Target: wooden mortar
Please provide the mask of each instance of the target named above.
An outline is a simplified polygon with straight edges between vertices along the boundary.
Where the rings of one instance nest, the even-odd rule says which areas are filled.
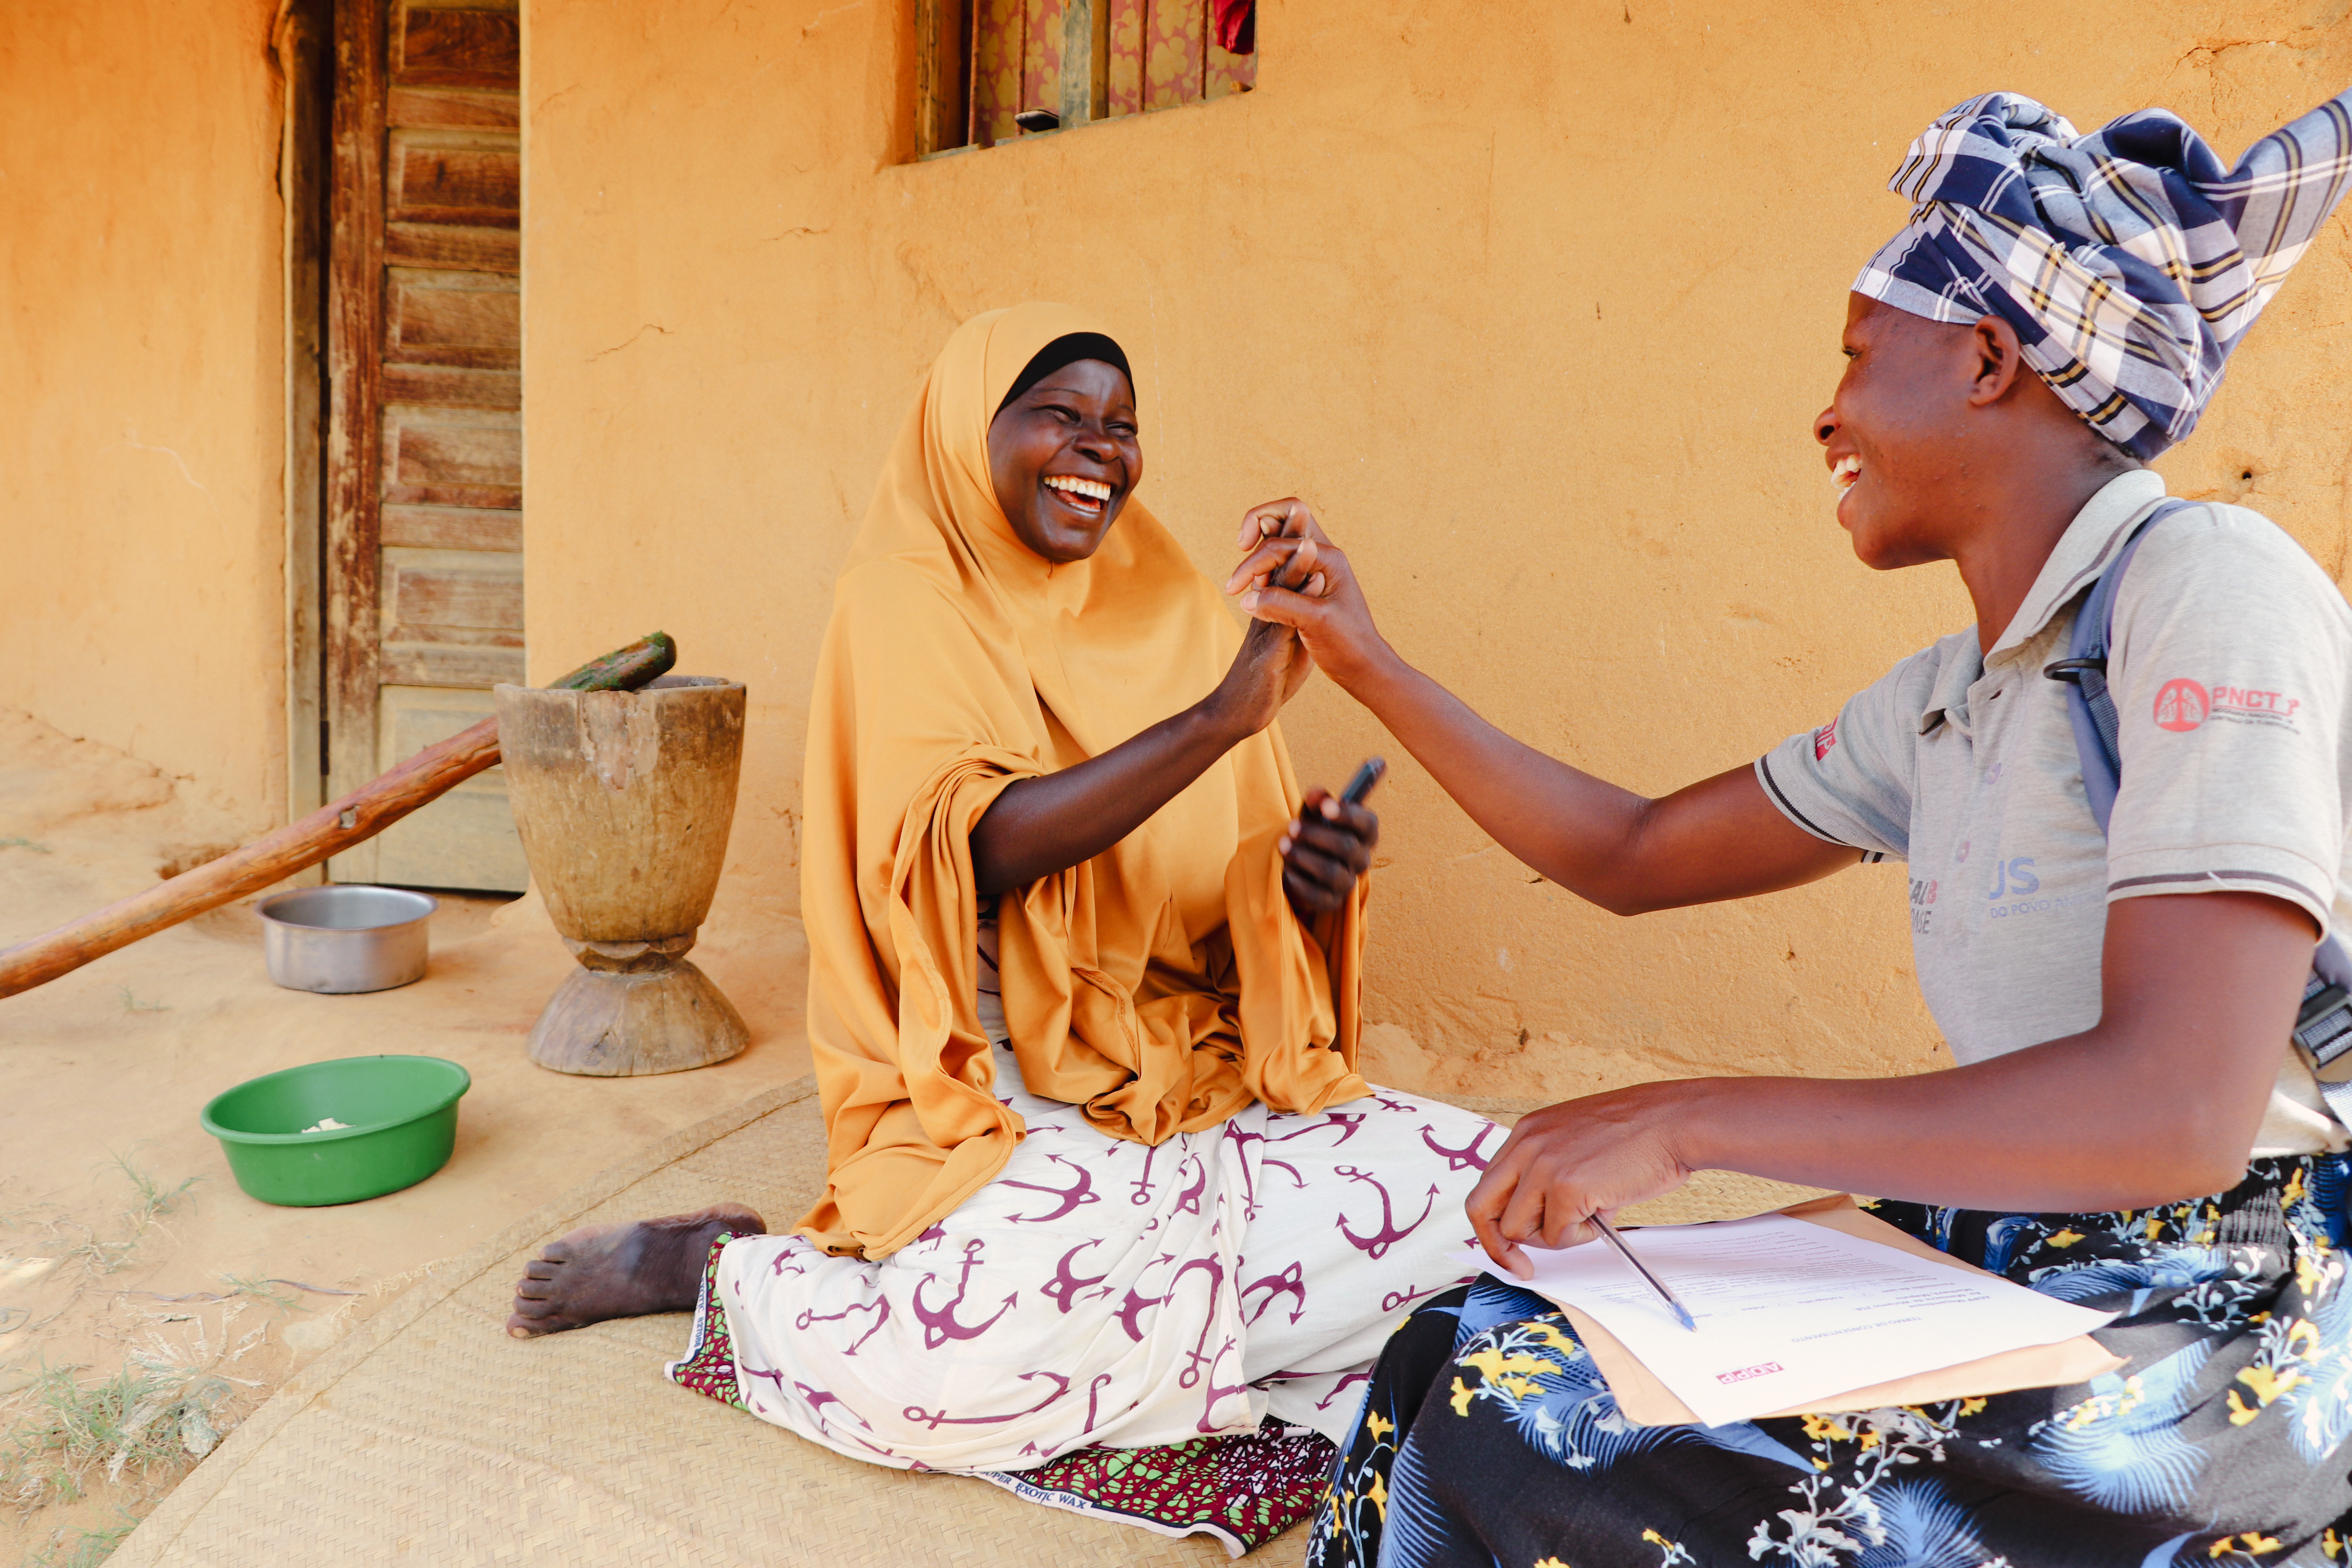
[[[530,1059],[552,1070],[598,1076],[631,1076],[682,1070],[728,1059],[744,1049],[750,1034],[739,1012],[686,957],[709,910],[723,866],[739,780],[747,689],[730,680],[670,675],[635,691],[588,692],[499,685],[495,689],[503,764],[523,849],[553,922],[581,965],[558,989],[530,1031]]]

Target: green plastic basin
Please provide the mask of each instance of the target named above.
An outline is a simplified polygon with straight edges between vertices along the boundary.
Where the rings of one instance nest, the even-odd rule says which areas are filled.
[[[424,1056],[376,1055],[321,1061],[261,1076],[218,1095],[203,1109],[201,1124],[222,1142],[236,1180],[247,1194],[274,1205],[310,1206],[352,1203],[404,1189],[436,1173],[451,1157],[460,1099],[470,1088],[470,1075],[457,1063]],[[317,1132],[302,1131],[330,1118],[346,1126]]]

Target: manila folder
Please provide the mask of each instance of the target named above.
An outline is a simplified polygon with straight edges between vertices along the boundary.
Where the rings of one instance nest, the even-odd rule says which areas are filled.
[[[2086,1334],[2049,1345],[2022,1348],[1865,1387],[1770,1414],[1772,1417],[1856,1411],[1899,1405],[1916,1405],[2025,1389],[2083,1384],[2128,1364]],[[1575,1307],[1561,1308],[1606,1382],[1627,1422],[1641,1426],[1691,1424],[1697,1420],[1690,1409],[1597,1321]],[[1842,1194],[1790,1207],[1779,1212],[1970,1272],[1987,1272],[1942,1252],[1861,1210],[1851,1196]]]

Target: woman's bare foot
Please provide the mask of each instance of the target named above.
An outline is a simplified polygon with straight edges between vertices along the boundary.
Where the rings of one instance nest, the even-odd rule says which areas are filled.
[[[516,1337],[530,1337],[580,1327],[611,1319],[693,1309],[710,1246],[722,1230],[740,1236],[765,1234],[764,1222],[752,1211],[740,1205],[723,1204],[694,1213],[631,1223],[583,1226],[552,1242],[519,1280],[507,1330]]]

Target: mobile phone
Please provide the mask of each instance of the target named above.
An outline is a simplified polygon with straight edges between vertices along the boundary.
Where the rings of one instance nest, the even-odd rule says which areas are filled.
[[[1381,757],[1374,756],[1366,760],[1357,771],[1339,797],[1344,804],[1358,805],[1362,803],[1384,776],[1387,765]]]

